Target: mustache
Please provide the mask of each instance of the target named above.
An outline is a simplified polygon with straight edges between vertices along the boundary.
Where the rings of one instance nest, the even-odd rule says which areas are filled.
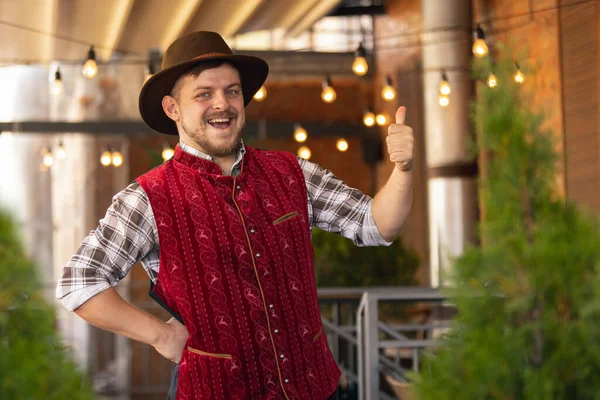
[[[233,118],[237,117],[237,113],[231,112],[225,112],[223,113],[217,113],[210,115],[205,118],[206,120],[213,119],[220,119]]]

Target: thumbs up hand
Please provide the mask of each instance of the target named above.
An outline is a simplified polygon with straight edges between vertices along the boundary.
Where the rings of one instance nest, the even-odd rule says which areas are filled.
[[[397,168],[401,171],[405,172],[413,170],[414,137],[412,128],[404,124],[406,113],[406,107],[402,106],[398,108],[395,117],[396,121],[388,126],[388,135],[386,140],[389,154],[390,154],[390,160],[395,163]]]

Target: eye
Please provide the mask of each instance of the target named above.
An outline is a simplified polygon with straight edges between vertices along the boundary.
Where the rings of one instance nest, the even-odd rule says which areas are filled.
[[[197,98],[206,98],[210,96],[210,93],[208,92],[203,92],[198,94],[194,97]]]
[[[240,93],[239,89],[230,89],[227,93],[232,96],[236,96]]]

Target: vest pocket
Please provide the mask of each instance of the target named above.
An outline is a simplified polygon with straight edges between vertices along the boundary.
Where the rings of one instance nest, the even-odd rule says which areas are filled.
[[[187,349],[189,352],[204,356],[216,358],[228,359],[232,359],[232,356],[228,354],[221,354],[205,352],[191,347],[187,345]]]
[[[273,221],[273,225],[276,225],[281,223],[285,221],[295,217],[299,214],[298,211],[295,211],[284,214]]]

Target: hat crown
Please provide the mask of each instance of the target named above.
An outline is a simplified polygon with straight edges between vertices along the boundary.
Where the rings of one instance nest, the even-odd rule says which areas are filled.
[[[231,55],[233,52],[221,36],[217,32],[201,31],[197,31],[183,36],[175,40],[166,50],[163,58],[162,69],[164,69],[189,61],[196,59],[200,60],[205,56],[213,56],[217,54]]]

